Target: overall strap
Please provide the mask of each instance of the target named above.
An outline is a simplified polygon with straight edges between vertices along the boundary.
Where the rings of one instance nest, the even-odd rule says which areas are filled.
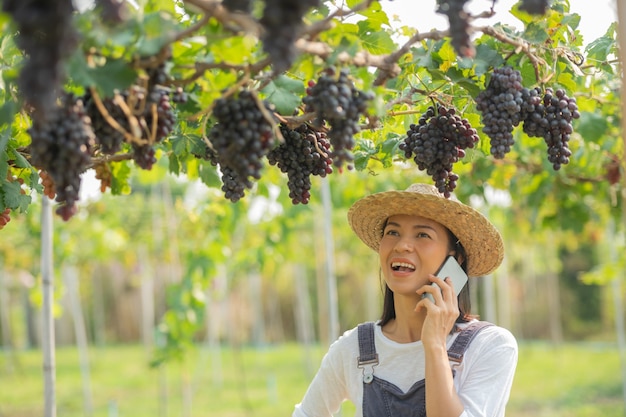
[[[448,351],[448,356],[450,361],[455,363],[457,367],[462,362],[464,354],[469,345],[478,333],[483,329],[494,324],[484,321],[478,321],[471,324],[461,331]]]
[[[357,367],[363,368],[363,381],[366,383],[370,383],[373,379],[373,367],[379,363],[378,355],[376,352],[374,337],[374,322],[367,322],[359,325],[358,328],[359,355],[357,359]],[[366,366],[369,369],[366,371]]]

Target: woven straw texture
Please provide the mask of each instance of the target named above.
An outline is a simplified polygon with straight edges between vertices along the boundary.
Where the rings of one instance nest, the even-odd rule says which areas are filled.
[[[421,216],[436,221],[449,229],[459,240],[465,249],[467,254],[468,277],[477,277],[486,275],[494,271],[503,260],[504,250],[502,238],[499,232],[488,219],[475,209],[462,203],[455,199],[446,199],[433,185],[423,184],[414,184],[404,191],[391,191],[376,193],[365,197],[355,203],[348,212],[348,222],[358,237],[368,246],[377,252],[382,235],[384,222],[391,216],[401,214]]]

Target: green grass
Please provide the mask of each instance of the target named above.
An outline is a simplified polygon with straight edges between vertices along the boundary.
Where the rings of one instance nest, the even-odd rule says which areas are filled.
[[[89,349],[93,417],[205,417],[209,416],[232,417],[261,417],[290,416],[294,405],[302,396],[325,351],[317,345],[309,350],[310,363],[307,367],[307,354],[303,347],[292,344],[259,348],[226,349],[218,350],[199,349],[190,353],[184,363],[172,363],[158,369],[151,369],[148,364],[151,358],[141,346],[111,346]],[[560,346],[522,343],[517,373],[507,413],[507,417],[603,417],[624,416],[619,353],[613,345],[566,344]],[[40,351],[0,352],[0,417],[40,417],[43,413],[43,381]],[[73,348],[58,348],[56,354],[56,385],[57,415],[61,417],[88,416],[84,407],[84,388],[77,349]],[[342,415],[351,417],[354,408],[347,404]]]

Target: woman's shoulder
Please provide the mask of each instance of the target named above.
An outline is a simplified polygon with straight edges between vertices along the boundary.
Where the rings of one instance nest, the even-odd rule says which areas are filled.
[[[485,321],[472,320],[470,322],[459,325],[461,331],[472,328],[476,328],[480,329],[474,338],[474,343],[473,341],[469,347],[480,348],[480,350],[509,349],[516,352],[518,347],[516,338],[511,331],[504,327]]]
[[[336,355],[352,355],[358,352],[358,345],[359,347],[358,338],[358,329],[360,324],[364,324],[366,323],[361,323],[347,330],[341,335],[330,345],[329,349],[329,353]],[[375,326],[375,322],[370,322],[373,323]]]

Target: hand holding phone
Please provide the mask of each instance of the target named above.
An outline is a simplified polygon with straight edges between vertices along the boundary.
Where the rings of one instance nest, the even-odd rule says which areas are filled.
[[[455,292],[455,296],[457,296],[468,281],[468,277],[459,264],[453,256],[448,256],[440,268],[435,275],[442,279],[450,278],[452,284]],[[429,298],[433,303],[435,302],[433,297],[430,293],[426,293],[422,296]],[[435,283],[430,284],[438,288],[440,287]]]

